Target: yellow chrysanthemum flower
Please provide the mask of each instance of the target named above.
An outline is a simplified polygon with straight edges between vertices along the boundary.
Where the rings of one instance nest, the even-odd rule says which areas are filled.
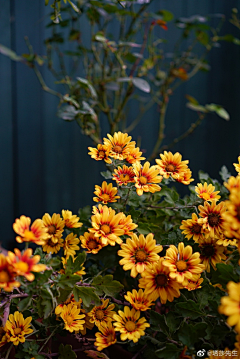
[[[175,245],[171,245],[167,250],[164,258],[163,265],[168,267],[170,271],[169,277],[175,279],[184,286],[187,284],[187,280],[195,277],[193,276],[200,274],[205,268],[204,264],[200,264],[201,260],[200,259],[200,253],[198,252],[192,253],[192,247],[188,245],[185,247],[183,242],[180,242],[177,249]]]
[[[240,173],[240,155],[238,158],[238,163],[233,163],[234,166],[236,171],[239,173]]]
[[[78,309],[81,308],[82,300],[80,297],[78,302],[75,301],[74,296],[72,293],[71,296],[64,302],[58,305],[55,309],[55,314],[59,316],[62,313],[64,305],[66,306],[67,305],[70,303],[72,303],[76,306],[77,306]]]
[[[64,255],[68,258],[70,255],[73,256],[77,253],[75,252],[81,248],[78,245],[80,241],[76,234],[71,233],[65,238],[63,246],[64,251]]]
[[[226,183],[225,181],[224,184],[224,185],[229,191],[230,192],[234,190],[238,190],[239,192],[240,188],[240,177],[239,175],[235,177],[231,176]]]
[[[112,183],[107,184],[106,180],[105,182],[104,180],[101,187],[97,185],[95,185],[95,190],[94,194],[98,197],[93,197],[93,201],[97,202],[101,202],[105,204],[115,202],[120,198],[120,196],[116,196],[118,190],[117,187],[113,187]]]
[[[64,220],[60,217],[60,214],[53,213],[52,218],[48,213],[44,213],[46,214],[42,217],[43,225],[47,230],[47,232],[53,243],[58,242],[58,237],[62,237],[62,232],[63,234],[65,224]]]
[[[9,292],[13,291],[14,287],[19,287],[21,283],[15,280],[16,274],[13,267],[9,262],[7,257],[1,253],[0,256],[0,288],[2,288],[6,291]]]
[[[228,316],[227,321],[227,322],[230,326],[234,326],[235,324],[235,329],[239,334],[240,332],[240,313],[239,309],[240,305],[240,283],[235,283],[231,281],[227,284],[228,296],[225,296],[221,298],[221,304],[219,307],[219,312],[224,315]]]
[[[203,230],[205,231],[205,235],[208,236],[208,235],[212,237],[219,236],[223,233],[223,214],[226,210],[225,203],[223,202],[218,203],[220,204],[216,204],[216,200],[212,200],[212,203],[208,203],[207,201],[204,202],[204,206],[200,205],[198,208],[200,212],[199,213],[200,216],[199,223],[203,225]]]
[[[50,238],[45,239],[42,246],[43,251],[49,253],[58,253],[63,246],[63,238],[59,237],[55,237],[55,241],[57,238],[57,242],[52,242],[52,239]]]
[[[86,335],[87,329],[92,330],[94,326],[94,325],[95,324],[90,322],[90,318],[89,313],[87,313],[85,309],[81,308],[80,313],[85,314],[85,319],[84,317],[85,323],[83,325],[83,329],[79,331],[82,335]]]
[[[113,180],[115,180],[120,186],[125,185],[125,186],[129,184],[127,183],[133,183],[134,181],[135,174],[133,170],[133,167],[129,167],[125,165],[121,166],[123,167],[120,166],[119,165],[117,169],[114,169]]]
[[[105,245],[109,244],[113,246],[117,243],[120,244],[123,242],[120,236],[124,234],[124,230],[122,225],[119,225],[119,221],[120,221],[122,217],[122,213],[115,214],[115,211],[110,208],[105,206],[100,207],[102,212],[96,212],[96,214],[91,217],[91,220],[93,228],[89,228],[89,232],[94,233],[95,236],[101,238],[102,243]]]
[[[109,152],[109,156],[119,160],[122,160],[126,158],[131,149],[135,148],[135,141],[131,142],[132,137],[127,134],[128,133],[123,133],[119,131],[120,132],[115,132],[113,136],[109,134],[107,134],[108,140],[107,138],[103,138],[104,142],[104,144]]]
[[[137,148],[131,148],[128,153],[126,159],[127,162],[131,164],[142,161],[143,160],[145,160],[145,157],[141,157],[142,153],[139,148],[140,147],[135,147]]]
[[[42,264],[37,264],[40,260],[41,259],[40,255],[36,255],[32,257],[32,249],[28,248],[29,249],[25,250],[23,254],[16,248],[14,250],[15,254],[9,251],[7,259],[12,266],[17,275],[24,276],[27,280],[32,281],[36,278],[32,272],[40,272],[46,270],[46,265]]]
[[[158,261],[159,257],[157,253],[161,252],[163,248],[162,245],[156,245],[156,241],[153,237],[152,232],[145,237],[141,233],[138,238],[137,234],[132,234],[132,238],[127,238],[126,243],[121,244],[121,250],[118,251],[118,255],[123,257],[125,257],[118,262],[122,265],[124,270],[131,270],[131,276],[135,278],[137,274],[142,272],[153,263]]]
[[[124,296],[127,301],[131,304],[134,309],[141,311],[145,311],[149,309],[154,303],[150,300],[148,295],[141,289],[137,292],[134,288],[132,291],[132,292],[127,291],[127,295]]]
[[[16,219],[14,225],[13,223],[13,228],[16,233],[20,235],[16,237],[16,241],[19,243],[28,242],[32,242],[39,245],[43,244],[45,239],[48,237],[47,230],[43,225],[43,223],[41,219],[36,219],[32,224],[30,228],[31,220],[30,218],[23,215],[19,218],[21,219]]]
[[[98,161],[103,160],[107,163],[110,164],[112,163],[112,160],[108,157],[110,152],[105,145],[99,144],[98,143],[97,148],[88,147],[88,148],[90,152],[88,153],[91,157],[92,158]]]
[[[33,329],[30,328],[30,324],[32,320],[32,317],[28,317],[24,319],[23,315],[17,311],[13,314],[10,314],[4,328],[5,331],[7,336],[12,343],[16,346],[20,343],[24,343],[25,341],[25,335],[29,334],[33,332]]]
[[[201,285],[203,281],[203,277],[202,279],[200,274],[196,276],[195,275],[195,280],[189,280],[188,278],[187,284],[183,287],[189,291],[195,290],[201,288]]]
[[[60,316],[63,320],[65,325],[64,324],[64,329],[65,329],[71,332],[76,331],[83,330],[84,328],[83,326],[85,322],[84,317],[85,319],[85,314],[79,314],[80,312],[80,308],[77,308],[79,307],[72,302],[68,304],[63,306]]]
[[[8,341],[8,336],[7,338],[6,332],[3,327],[0,327],[0,348],[5,345]]]
[[[177,151],[173,156],[172,152],[170,152],[164,151],[164,154],[160,154],[161,159],[157,159],[155,160],[158,166],[160,174],[165,178],[169,178],[170,176],[175,180],[181,178],[179,177],[184,177],[184,172],[186,172],[188,168],[187,164],[190,162],[188,160],[182,161],[182,156]]]
[[[82,225],[82,223],[78,221],[81,219],[75,215],[73,215],[71,211],[67,210],[62,210],[62,216],[65,222],[65,226],[68,228],[80,228]]]
[[[117,339],[116,338],[116,334],[113,326],[112,323],[102,323],[99,327],[100,332],[98,332],[95,334],[96,340],[94,344],[96,347],[98,351],[100,351],[116,343]]]
[[[139,288],[145,288],[145,294],[149,296],[149,299],[154,301],[159,298],[162,304],[164,304],[168,301],[172,302],[176,298],[180,296],[180,291],[178,290],[182,288],[180,283],[170,277],[170,271],[167,267],[163,265],[164,258],[159,258],[158,262],[152,264],[152,266],[148,268],[142,273],[141,272],[141,277],[139,281]]]
[[[122,217],[119,222],[119,225],[123,226],[124,234],[124,235],[128,235],[130,236],[132,235],[132,231],[138,227],[138,225],[134,223],[133,222],[131,216],[132,215],[125,216],[124,212],[123,214],[122,212]]]
[[[226,247],[230,245],[231,246],[236,246],[237,248],[238,244],[238,240],[236,238],[232,238],[226,237],[223,233],[218,239],[216,243],[218,245],[224,245],[222,246]]]
[[[220,245],[217,244],[219,238],[205,237],[200,241],[199,240],[200,257],[201,261],[204,265],[207,272],[211,272],[210,271],[211,264],[215,271],[216,269],[216,264],[225,261],[227,257],[225,256],[224,251],[224,246]]]
[[[232,191],[229,196],[229,201],[225,201],[226,208],[227,210],[223,213],[224,225],[224,232],[227,237],[233,238],[240,239],[240,191]]]
[[[188,185],[193,181],[195,180],[192,177],[192,172],[188,167],[185,172],[180,174],[180,176],[175,179],[178,182],[183,184]]]
[[[133,164],[133,168],[135,175],[134,179],[135,181],[135,187],[137,188],[136,193],[140,196],[145,192],[149,192],[154,193],[161,190],[161,187],[156,183],[160,183],[162,180],[162,176],[159,175],[159,171],[156,166],[151,166],[150,168],[150,164],[148,161],[144,163],[143,168],[139,162]]]
[[[192,213],[192,219],[182,220],[182,224],[179,228],[183,231],[182,232],[188,240],[192,238],[193,236],[193,240],[196,242],[198,242],[202,237],[203,239],[203,224],[201,224],[200,225],[198,216],[194,213]]]
[[[85,232],[83,236],[80,236],[81,243],[81,247],[87,249],[87,253],[91,253],[95,254],[99,252],[104,246],[102,242],[100,237],[96,237],[95,238],[94,233]]]
[[[120,332],[121,333],[120,337],[122,341],[124,341],[128,339],[133,341],[134,343],[138,342],[139,338],[144,335],[145,335],[145,329],[151,325],[147,323],[145,318],[140,318],[140,311],[136,311],[133,307],[130,311],[129,307],[125,306],[124,308],[124,312],[119,310],[118,313],[120,315],[114,314],[113,319],[116,321],[113,323],[115,327],[115,330]]]
[[[196,184],[198,185],[196,186],[195,187],[195,192],[196,192],[198,197],[203,199],[206,201],[210,201],[215,200],[217,201],[222,197],[217,194],[221,192],[219,191],[215,191],[214,193],[215,188],[216,187],[211,184],[208,185],[206,181],[203,186],[201,183]]]
[[[115,312],[112,310],[116,307],[115,306],[114,304],[110,304],[108,307],[109,299],[104,300],[103,298],[102,300],[102,305],[98,306],[95,306],[88,314],[90,318],[90,322],[95,324],[97,326],[101,325],[104,323],[108,323],[112,321],[113,320],[113,316]]]

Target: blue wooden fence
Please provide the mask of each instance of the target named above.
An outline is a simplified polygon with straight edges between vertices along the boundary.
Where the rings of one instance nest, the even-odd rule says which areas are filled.
[[[102,164],[91,159],[87,154],[91,141],[82,135],[76,123],[68,123],[56,117],[58,101],[54,96],[43,92],[34,73],[21,63],[14,63],[4,56],[0,55],[0,182],[1,213],[0,217],[1,241],[4,246],[10,248],[14,245],[15,237],[12,227],[14,220],[22,214],[38,219],[46,212],[58,212],[62,209],[69,209],[76,213],[78,208],[91,203],[95,184],[100,184],[99,170],[104,168]],[[166,127],[167,136],[169,141],[183,133],[196,118],[195,114],[186,108],[185,94],[190,94],[198,99],[200,103],[219,103],[230,113],[231,121],[226,122],[214,115],[207,118],[201,126],[187,141],[179,143],[173,150],[180,151],[185,159],[189,159],[195,179],[200,168],[208,172],[216,178],[223,163],[235,174],[232,163],[237,161],[240,150],[240,93],[239,89],[240,77],[240,47],[225,42],[220,48],[216,48],[211,54],[209,59],[212,70],[205,74],[201,73],[185,84],[175,93],[168,111],[168,121]],[[15,50],[19,55],[27,51],[24,36],[28,36],[38,54],[44,53],[43,41],[46,36],[45,24],[49,21],[48,14],[49,9],[45,8],[43,0],[0,0],[0,43]],[[154,9],[167,9],[173,12],[177,17],[182,16],[186,17],[196,14],[203,15],[217,13],[225,14],[229,19],[233,7],[240,9],[240,0],[227,1],[223,0],[155,0],[152,5]],[[147,114],[147,121],[143,121],[133,132],[134,139],[142,136],[142,147],[150,153],[156,138],[158,113],[154,109]],[[170,29],[162,34],[168,42],[170,51],[174,36],[174,31]],[[42,73],[48,85],[54,88],[54,80],[47,70],[43,68]],[[225,28],[228,33],[235,31],[236,36],[240,37],[240,32],[228,22]],[[128,107],[130,117],[135,108]]]

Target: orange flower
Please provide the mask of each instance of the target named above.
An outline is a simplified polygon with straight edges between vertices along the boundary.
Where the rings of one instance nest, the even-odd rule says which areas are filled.
[[[42,217],[43,225],[43,226],[47,228],[47,232],[53,243],[57,243],[59,237],[62,237],[62,232],[63,234],[65,224],[64,220],[60,217],[60,214],[58,214],[54,213],[52,217],[47,213],[44,213],[46,214]]]
[[[109,301],[109,299],[104,300],[103,298],[102,301],[102,305],[98,306],[95,306],[88,314],[90,318],[90,322],[93,323],[95,323],[96,326],[102,325],[104,323],[108,323],[112,321],[114,312],[113,310],[115,307],[115,305],[114,304],[110,304],[108,307]]]
[[[203,186],[201,183],[196,184],[198,185],[196,186],[195,187],[195,192],[196,192],[198,197],[203,199],[206,201],[211,201],[215,199],[217,201],[222,197],[217,194],[221,192],[219,191],[215,191],[214,193],[215,187],[211,184],[208,185],[206,181]]]
[[[188,290],[189,291],[195,290],[201,288],[201,285],[203,281],[203,277],[202,279],[200,273],[199,275],[195,276],[194,280],[189,280],[188,278],[187,283],[184,288]]]
[[[100,237],[98,237],[94,236],[94,233],[91,233],[85,232],[83,236],[80,236],[81,243],[81,247],[87,249],[87,253],[91,253],[95,254],[99,252],[104,246],[101,241]]]
[[[92,225],[94,227],[89,229],[89,232],[94,233],[95,237],[100,237],[103,245],[111,244],[113,247],[116,243],[121,244],[123,240],[119,236],[124,235],[124,230],[122,225],[119,225],[119,222],[122,217],[122,213],[115,214],[115,211],[103,205],[102,209],[102,213],[97,213],[91,217]]]
[[[9,251],[7,259],[9,262],[13,267],[16,274],[22,276],[26,277],[27,280],[32,281],[33,281],[35,277],[33,273],[30,272],[40,272],[46,270],[46,265],[42,264],[36,264],[40,261],[41,257],[38,255],[36,255],[31,258],[32,254],[32,249],[28,248],[22,255],[19,249],[15,248],[14,250],[15,254]]]
[[[182,232],[188,240],[192,238],[193,236],[193,240],[196,242],[198,242],[202,237],[203,239],[203,224],[201,224],[199,223],[199,219],[195,213],[192,213],[192,219],[182,220],[182,224],[179,228],[183,231]]]
[[[154,193],[161,190],[161,187],[155,183],[160,183],[162,180],[162,176],[159,176],[159,171],[156,166],[151,166],[150,168],[150,164],[147,160],[142,168],[141,164],[138,162],[133,164],[133,167],[135,175],[134,179],[135,181],[135,187],[137,188],[136,193],[140,196],[145,192],[149,192]]]
[[[133,222],[130,214],[126,217],[124,213],[122,213],[122,217],[119,222],[119,225],[123,226],[124,234],[124,235],[128,235],[130,236],[132,235],[132,231],[138,227],[138,225],[134,223]]]
[[[187,72],[184,68],[180,67],[181,68],[173,69],[171,73],[172,73],[173,76],[182,80],[185,81],[188,79],[188,75]]]
[[[200,259],[200,253],[198,252],[192,253],[192,247],[188,245],[188,246],[184,247],[184,243],[180,242],[178,245],[178,250],[174,245],[170,245],[170,248],[167,249],[165,257],[162,265],[169,267],[170,272],[169,276],[177,281],[184,286],[187,284],[187,280],[193,278],[194,281],[195,276],[201,273],[205,268],[204,264],[200,264],[201,260]]]
[[[127,291],[127,295],[124,296],[127,301],[131,304],[133,308],[137,310],[144,311],[148,310],[154,303],[150,300],[148,295],[141,289],[137,292],[134,288],[132,291],[132,292]]]
[[[216,204],[216,200],[212,200],[212,203],[210,204],[206,201],[204,202],[204,206],[200,205],[199,207],[198,205],[199,212],[200,210],[199,215],[203,218],[199,219],[199,223],[203,225],[203,229],[205,232],[206,236],[210,235],[212,237],[216,236],[220,236],[223,231],[223,214],[226,210],[226,208],[224,202],[220,202],[217,206]]]
[[[80,218],[76,215],[72,215],[72,212],[68,210],[62,210],[62,216],[65,222],[65,226],[69,228],[80,228],[82,225],[83,224],[79,222]]]
[[[227,182],[224,182],[224,186],[231,192],[233,190],[238,190],[239,192],[240,188],[240,177],[239,175],[235,177],[231,176],[228,180]]]
[[[113,187],[112,183],[107,184],[107,182],[105,181],[103,182],[102,183],[102,187],[95,185],[95,190],[94,194],[98,197],[93,197],[93,200],[96,202],[101,202],[105,204],[115,202],[120,198],[120,196],[116,196],[118,190],[117,187]]]
[[[85,322],[85,314],[80,314],[80,308],[72,302],[68,304],[63,306],[60,316],[63,320],[65,325],[64,324],[64,329],[65,329],[71,332],[76,331],[83,330],[84,328],[83,326]]]
[[[48,238],[47,230],[48,229],[43,226],[43,223],[41,219],[36,219],[32,224],[30,228],[31,220],[30,218],[23,215],[19,218],[21,219],[16,219],[14,225],[13,223],[13,228],[16,233],[20,235],[16,237],[16,241],[19,243],[28,242],[32,242],[36,244],[40,245],[44,244],[44,239]]]
[[[113,326],[112,323],[103,323],[98,327],[100,331],[95,334],[96,338],[96,342],[94,344],[96,347],[98,351],[100,351],[108,347],[113,344],[115,344],[117,340],[116,338],[116,334]],[[85,353],[87,352],[91,352],[89,351],[85,351]]]
[[[104,138],[104,144],[106,147],[107,151],[109,151],[109,156],[119,160],[121,160],[125,159],[128,155],[131,149],[135,148],[135,142],[130,142],[132,138],[132,137],[127,134],[128,133],[123,133],[119,131],[120,132],[115,132],[113,136],[109,134],[107,134],[108,139]]]
[[[149,298],[149,299],[154,301],[160,297],[161,304],[165,304],[168,301],[172,302],[176,298],[180,296],[180,291],[178,290],[182,288],[181,283],[179,283],[174,279],[170,277],[170,272],[169,268],[163,265],[164,258],[159,258],[159,261],[152,264],[152,266],[146,269],[141,275],[142,278],[139,281],[139,288],[145,288],[145,293]]]
[[[177,151],[174,155],[170,152],[164,151],[164,154],[160,154],[161,159],[162,160],[158,159],[155,160],[158,166],[160,174],[165,178],[169,178],[170,176],[174,179],[176,180],[180,178],[180,177],[184,177],[184,173],[187,171],[188,167],[187,165],[189,162],[188,160],[182,161],[182,157]]]
[[[109,155],[109,150],[107,150],[107,147],[101,144],[98,144],[97,146],[97,150],[96,148],[88,147],[88,148],[90,152],[88,153],[91,157],[92,158],[98,161],[103,160],[107,163],[110,164],[112,163],[112,160],[108,157]]]
[[[134,182],[135,172],[134,174],[133,167],[129,167],[125,165],[123,165],[123,167],[118,166],[118,169],[114,169],[113,180],[115,180],[120,186],[125,185],[125,186],[129,183],[130,183]]]
[[[218,242],[218,238],[206,237],[205,237],[199,241],[200,258],[205,267],[206,272],[210,272],[210,266],[212,266],[216,271],[216,264],[225,261],[227,257],[225,256],[224,251],[225,250],[224,246],[217,244]]]
[[[0,288],[3,288],[5,291],[9,292],[13,291],[14,287],[19,287],[21,283],[15,280],[16,274],[12,265],[9,263],[8,258],[9,257],[6,257],[2,254],[0,254]]]
[[[188,185],[195,179],[191,178],[192,177],[192,173],[188,167],[184,173],[183,173],[177,178],[176,179],[177,182],[182,183],[186,185]]]
[[[142,153],[139,148],[140,147],[135,147],[137,148],[132,148],[130,149],[128,155],[127,153],[126,161],[131,164],[138,162],[142,161],[140,160],[145,160],[145,157],[141,157]]]
[[[145,271],[147,267],[148,267],[153,263],[158,261],[159,257],[157,253],[161,252],[163,248],[162,245],[156,245],[156,241],[153,237],[152,232],[145,237],[141,233],[138,238],[137,234],[132,234],[132,238],[127,238],[126,243],[121,244],[121,250],[118,251],[118,255],[124,257],[119,262],[123,267],[124,270],[131,270],[131,276],[135,278],[137,274]]]

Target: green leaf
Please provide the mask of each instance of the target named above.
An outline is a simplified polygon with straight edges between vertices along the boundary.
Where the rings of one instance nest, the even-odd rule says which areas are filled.
[[[25,298],[18,303],[17,307],[20,312],[23,312],[30,304],[32,300],[32,297],[30,296],[26,298]]]
[[[231,174],[228,170],[226,166],[222,166],[220,171],[219,173],[223,181],[228,181],[228,180],[231,175]]]
[[[192,300],[188,300],[187,302],[183,302],[177,303],[175,307],[177,311],[178,312],[184,316],[186,317],[190,317],[192,319],[196,319],[196,318],[204,316],[204,313],[200,310],[199,305],[200,304],[196,303]]]
[[[72,288],[73,288],[74,285],[81,280],[81,276],[72,274],[62,274],[58,282],[58,286],[63,289]]]
[[[65,302],[68,298],[72,292],[72,289],[59,289],[59,296],[57,298],[57,303],[59,304]]]
[[[8,48],[3,45],[0,44],[0,53],[4,55],[9,57],[11,60],[16,61],[21,61],[22,59],[22,57],[18,56],[15,52]]]
[[[85,251],[81,253],[80,252],[73,263],[73,257],[71,256],[70,255],[67,261],[66,268],[66,273],[69,270],[72,274],[75,273],[81,269],[84,262],[85,262],[86,258],[86,253]]]
[[[96,277],[95,277],[92,282],[92,285],[96,287],[96,291],[97,290],[103,291],[106,295],[111,296],[115,296],[122,290],[124,286],[119,282],[115,280],[113,280],[113,276],[111,275],[107,275],[103,277],[100,275]]]
[[[70,5],[71,5],[75,12],[76,11],[78,14],[80,12],[79,8],[70,0],[67,0]]]
[[[161,349],[158,349],[155,353],[159,358],[170,359],[177,359],[181,350],[177,346],[173,344],[167,343],[165,347]]]
[[[47,6],[49,2],[49,0],[45,0],[45,6]]]
[[[85,86],[83,87],[88,87],[89,90],[93,98],[97,99],[97,95],[96,91],[90,82],[86,79],[79,77],[77,77],[78,82],[83,85]]]
[[[192,110],[194,111],[206,113],[208,112],[204,106],[200,105],[196,105],[190,102],[191,103],[187,103],[186,106],[187,107]]]
[[[167,10],[161,10],[156,13],[156,14],[161,16],[162,20],[167,21],[171,21],[174,17],[173,13]]]
[[[205,107],[208,111],[213,112],[214,112],[219,116],[224,119],[228,121],[230,118],[229,114],[228,113],[222,106],[212,103],[211,104],[207,104]]]
[[[68,96],[68,95],[64,95],[66,96],[63,96],[63,100],[68,103],[72,103],[76,108],[79,108],[80,107],[77,101],[71,97]]]
[[[238,275],[232,270],[234,270],[232,266],[224,263],[217,263],[216,266],[217,270],[212,272],[212,274],[211,283],[214,284],[220,283],[223,285],[225,285],[230,281],[238,282]]]
[[[199,105],[199,102],[193,97],[189,95],[185,95],[185,96],[191,104],[195,105]]]
[[[65,344],[65,346],[61,343],[59,347],[59,354],[58,358],[61,359],[76,359],[77,357],[76,353],[72,350],[72,346],[67,344],[66,346]]]
[[[133,78],[132,81],[135,86],[139,89],[143,91],[143,92],[150,93],[151,89],[150,85],[149,84],[146,80],[139,78]]]
[[[75,286],[73,290],[74,297],[76,301],[79,301],[79,298],[81,298],[85,306],[88,307],[92,304],[96,305],[100,305],[101,303],[101,302],[98,296],[95,294],[94,289],[95,288]]]
[[[152,330],[157,331],[163,332],[164,334],[169,335],[168,331],[168,327],[165,321],[165,319],[164,315],[162,315],[152,310],[150,312],[150,323]]]
[[[165,320],[170,332],[172,333],[175,332],[180,325],[182,320],[182,318],[176,316],[176,313],[170,312],[168,312],[165,317]]]
[[[112,179],[112,171],[111,173],[108,169],[107,171],[100,172],[101,175],[106,179]]]

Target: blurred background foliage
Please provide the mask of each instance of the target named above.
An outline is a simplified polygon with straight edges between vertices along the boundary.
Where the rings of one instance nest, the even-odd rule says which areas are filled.
[[[159,151],[166,149],[180,152],[184,159],[189,159],[194,179],[201,168],[217,179],[220,168],[225,163],[231,172],[239,154],[239,81],[239,24],[236,11],[239,7],[239,1],[181,1],[177,0],[147,1],[45,1],[39,0],[32,3],[26,0],[19,2],[12,0],[6,2],[1,0],[0,27],[0,53],[0,97],[1,128],[0,135],[1,163],[1,196],[3,213],[1,217],[2,243],[10,248],[14,237],[12,230],[14,219],[22,214],[35,218],[47,213],[59,212],[63,208],[76,212],[79,208],[91,203],[94,184],[100,184],[99,171],[104,164],[93,162],[87,154],[87,147],[96,143],[109,132],[119,130],[129,132],[138,142],[146,157],[158,157]],[[190,136],[182,140],[189,131]],[[198,124],[202,125],[192,132]]]

